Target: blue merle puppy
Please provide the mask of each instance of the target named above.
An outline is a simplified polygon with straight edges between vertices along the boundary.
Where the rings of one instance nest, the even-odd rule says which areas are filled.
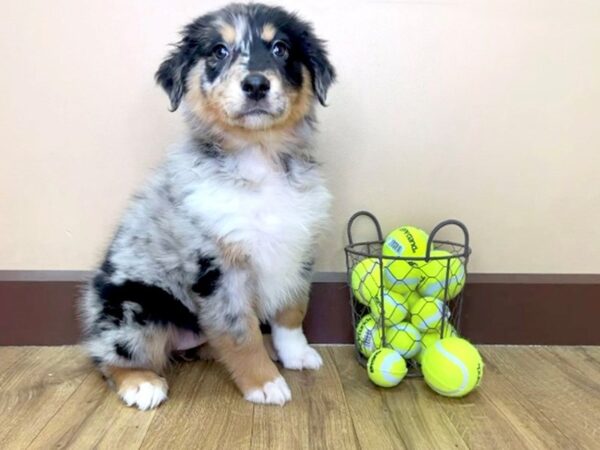
[[[327,224],[330,197],[312,152],[316,104],[325,102],[327,91],[335,76],[322,41],[317,38],[309,24],[282,9],[258,4],[234,4],[196,19],[184,28],[181,40],[157,71],[156,80],[169,96],[172,110],[182,110],[190,130],[184,137],[131,202],[110,245],[104,261],[83,296],[81,304],[86,350],[124,402],[143,410],[156,407],[167,398],[167,383],[162,375],[172,352],[203,346],[225,365],[244,397],[251,402],[282,405],[291,399],[291,391],[270,357],[260,331],[260,323],[269,323],[272,330],[272,345],[282,366],[289,369],[319,369],[323,359],[308,344],[301,327],[306,310],[317,239]]]

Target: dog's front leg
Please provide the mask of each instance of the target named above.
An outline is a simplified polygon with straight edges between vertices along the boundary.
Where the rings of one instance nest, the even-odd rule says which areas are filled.
[[[317,351],[309,346],[302,329],[302,324],[307,308],[308,299],[298,302],[294,305],[288,306],[279,311],[271,321],[273,345],[281,362],[285,368],[297,370],[308,369],[319,369],[323,362],[321,357]]]
[[[208,338],[209,344],[216,358],[223,363],[231,374],[234,381],[247,400],[257,403],[265,403],[282,405],[291,399],[291,392],[286,382],[271,359],[263,341],[258,319],[254,309],[253,292],[249,290],[252,285],[249,280],[248,273],[244,268],[235,268],[230,266],[223,274],[217,294],[211,298],[201,299],[201,325]]]
[[[246,331],[242,333],[236,332],[211,332],[209,336],[209,342],[216,355],[217,359],[223,363],[231,374],[234,381],[246,399],[252,402],[282,405],[291,399],[291,392],[286,382],[271,359],[264,345],[262,335],[260,331],[258,319],[252,314],[244,319]]]

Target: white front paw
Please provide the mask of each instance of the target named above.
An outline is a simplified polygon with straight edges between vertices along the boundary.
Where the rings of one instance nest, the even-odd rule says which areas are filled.
[[[273,404],[283,406],[287,401],[291,400],[291,392],[286,382],[283,377],[279,376],[272,381],[265,383],[261,388],[248,391],[245,395],[245,399],[253,403],[268,404]]]
[[[288,369],[298,370],[307,369],[315,370],[320,368],[323,363],[322,359],[318,352],[307,344],[299,351],[293,352],[289,352],[285,355],[281,354],[280,359],[284,367]]]
[[[168,389],[166,381],[162,378],[158,378],[153,380],[144,381],[137,384],[126,386],[119,390],[119,395],[124,402],[129,406],[134,406],[141,410],[146,410],[155,408],[167,399],[167,391]]]
[[[321,357],[318,352],[309,346],[301,328],[290,329],[273,324],[272,327],[272,333],[273,343],[281,362],[285,368],[294,370],[311,369],[313,370],[321,368],[323,362]]]

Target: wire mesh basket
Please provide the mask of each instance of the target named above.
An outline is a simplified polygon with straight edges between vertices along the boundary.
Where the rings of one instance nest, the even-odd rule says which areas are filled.
[[[368,211],[359,211],[350,218],[347,226],[348,244],[345,248],[347,273],[355,338],[355,348],[358,361],[365,367],[369,355],[377,348],[386,347],[399,351],[406,360],[409,371],[407,376],[421,376],[420,361],[424,350],[440,338],[460,334],[460,325],[463,297],[467,274],[467,266],[470,253],[468,230],[462,222],[455,220],[446,220],[435,226],[427,238],[424,256],[391,256],[389,251],[383,252],[384,246],[398,244],[392,239],[385,242],[378,219]],[[351,229],[358,218],[369,218],[375,228],[377,240],[354,242]],[[448,227],[458,227],[462,238],[462,242],[435,239],[439,232]]]

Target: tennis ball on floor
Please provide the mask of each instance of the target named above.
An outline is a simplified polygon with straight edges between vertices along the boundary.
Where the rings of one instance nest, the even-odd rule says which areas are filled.
[[[432,331],[422,335],[421,344],[421,351],[413,357],[418,363],[422,363],[422,358],[427,349],[429,348],[439,340],[448,337],[459,336],[455,329],[451,324],[447,323],[444,327],[443,336],[440,332],[441,330]]]
[[[383,277],[384,286],[392,290],[400,293],[404,295],[416,290],[422,279],[422,274],[418,267],[416,267],[416,263],[410,264],[409,262],[401,260],[384,260],[384,268]]]
[[[400,294],[385,288],[383,298],[383,303],[379,296],[371,298],[370,309],[371,315],[378,325],[381,324],[380,319],[383,311],[384,321],[386,326],[390,326],[401,322],[405,318],[408,313],[408,307],[405,298]]]
[[[424,353],[421,367],[425,381],[433,390],[442,395],[450,397],[461,397],[468,394],[480,384],[482,378],[484,365],[481,356],[475,347],[467,341],[458,337],[448,337],[437,341]]]
[[[446,306],[443,301],[432,297],[424,297],[414,303],[410,311],[411,315],[411,322],[419,331],[424,332],[432,331],[436,329],[440,328],[443,320],[446,320],[451,316]]]
[[[456,297],[463,289],[466,279],[466,274],[464,266],[459,258],[451,256],[452,254],[443,250],[432,250],[430,255],[433,257],[453,257],[450,259],[431,260],[420,267],[422,275],[422,280],[419,285],[419,292],[425,297],[434,297],[446,300],[450,300]]]
[[[369,315],[362,318],[358,323],[356,327],[356,335],[355,337],[358,349],[365,357],[369,357],[375,350],[381,347],[382,341],[382,337],[381,330],[373,318]]]
[[[380,270],[380,263],[378,259],[374,258],[366,258],[354,266],[351,275],[351,285],[355,298],[361,303],[365,305],[369,305],[371,298],[375,296],[379,296],[380,290],[380,279],[381,275]]]
[[[407,371],[407,366],[405,361],[399,353],[391,349],[383,348],[375,351],[369,358],[367,364],[367,372],[370,380],[375,384],[382,387],[392,387],[398,385],[406,375]]]
[[[396,325],[385,329],[385,335],[387,344],[393,349],[400,353],[403,358],[411,358],[416,355],[421,351],[421,334],[414,326],[406,322]]]
[[[384,256],[419,257],[425,256],[429,237],[426,232],[418,228],[410,226],[403,226],[392,231],[386,238],[382,247],[382,252]]]

